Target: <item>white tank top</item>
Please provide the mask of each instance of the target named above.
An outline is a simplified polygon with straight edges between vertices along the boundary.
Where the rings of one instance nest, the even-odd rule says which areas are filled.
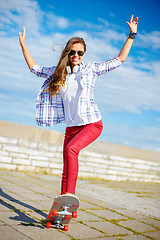
[[[86,124],[80,117],[78,113],[78,104],[79,98],[81,94],[82,89],[79,81],[81,80],[76,78],[75,77],[76,73],[71,73],[73,74],[68,74],[67,79],[65,84],[66,85],[61,88],[60,93],[63,100],[64,107],[65,113],[65,119],[66,127],[82,125]]]

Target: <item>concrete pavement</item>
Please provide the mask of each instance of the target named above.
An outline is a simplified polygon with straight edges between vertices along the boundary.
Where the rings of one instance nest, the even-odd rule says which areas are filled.
[[[59,194],[61,177],[54,175],[47,175],[28,172],[5,171],[1,170],[0,175],[1,190],[0,219],[0,239],[3,240],[37,240],[41,239],[68,240],[77,240],[75,239],[90,240],[104,239],[111,240],[146,240],[150,239],[155,240],[160,240],[160,212],[159,197],[160,191],[159,184],[128,182],[118,182],[98,180],[78,180],[76,194],[80,199],[80,208],[78,212],[78,218],[71,221],[68,232],[54,229],[48,229],[43,226],[40,221],[46,218],[52,204],[55,196]]]

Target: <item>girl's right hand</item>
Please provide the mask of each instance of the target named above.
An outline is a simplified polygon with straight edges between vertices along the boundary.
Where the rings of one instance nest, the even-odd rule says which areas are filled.
[[[24,57],[29,68],[30,70],[34,65],[35,67],[36,63],[29,52],[25,44],[25,27],[23,27],[23,31],[22,36],[20,32],[19,33],[19,40],[22,50]]]
[[[19,33],[19,41],[21,45],[24,45],[25,43],[25,27],[23,27],[23,31],[22,36],[20,31]]]

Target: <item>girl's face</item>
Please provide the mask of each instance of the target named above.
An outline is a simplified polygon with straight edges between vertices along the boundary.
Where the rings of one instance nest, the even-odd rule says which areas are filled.
[[[72,69],[75,65],[78,65],[82,62],[84,54],[84,47],[82,43],[76,43],[72,45],[71,50],[69,54],[69,58],[71,65]]]

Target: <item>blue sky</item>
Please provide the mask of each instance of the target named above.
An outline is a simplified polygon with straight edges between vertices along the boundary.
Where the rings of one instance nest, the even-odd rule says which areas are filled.
[[[127,60],[117,69],[98,78],[95,87],[95,99],[103,118],[104,128],[103,132],[99,139],[105,141],[156,151],[160,151],[160,20],[159,13],[160,5],[159,1],[151,0],[140,0],[132,2],[128,1],[87,0],[75,1],[62,1],[7,0],[0,0],[1,5],[0,12],[0,42],[1,46],[0,63],[1,67],[0,88],[0,120],[4,120],[33,126],[37,126],[35,122],[35,103],[38,91],[45,79],[35,77],[29,70],[23,58],[18,39],[18,32],[22,31],[22,27],[26,26],[26,44],[36,63],[42,66],[49,66],[56,65],[60,54],[60,50],[65,44],[70,37],[77,36],[83,37],[87,44],[87,52],[84,58],[84,63],[102,61],[118,55],[127,37],[129,31],[126,21],[129,21],[132,14],[139,17],[138,34]],[[64,132],[66,126],[62,125],[58,125],[48,129]]]

